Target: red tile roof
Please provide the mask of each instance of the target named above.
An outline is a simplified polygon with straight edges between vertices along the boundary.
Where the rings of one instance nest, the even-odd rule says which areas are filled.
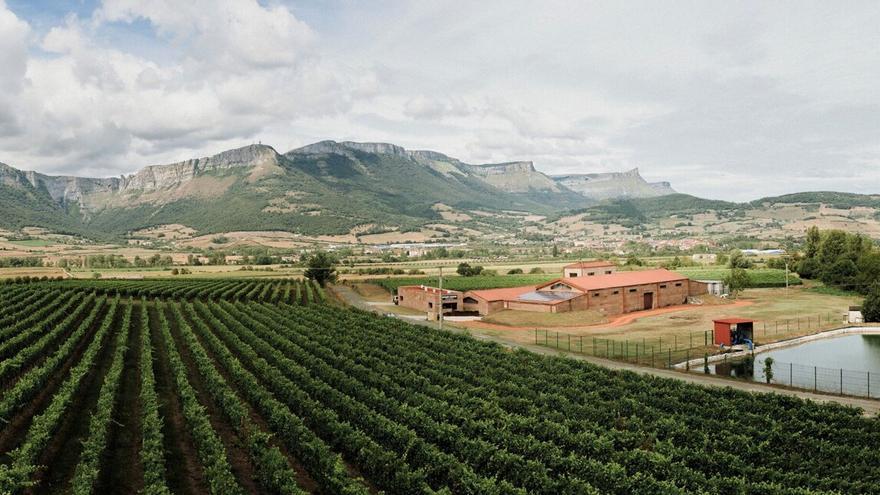
[[[473,296],[490,302],[502,300],[513,300],[517,298],[521,295],[535,290],[535,286],[521,286],[523,287],[503,288],[496,289],[476,290],[467,292],[464,296]]]
[[[595,260],[591,261],[581,261],[564,266],[564,268],[598,268],[602,267],[615,266],[615,264],[611,262],[599,260]]]
[[[587,291],[630,286],[686,280],[688,278],[680,274],[663,269],[656,269],[654,270],[632,271],[618,272],[607,275],[592,277],[585,277],[563,278],[557,279],[538,286],[539,289],[560,282],[585,292]]]

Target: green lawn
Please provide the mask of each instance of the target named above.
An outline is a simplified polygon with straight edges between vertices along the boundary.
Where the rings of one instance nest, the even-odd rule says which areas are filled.
[[[29,239],[27,240],[19,240],[9,241],[10,244],[14,244],[19,246],[28,247],[45,247],[50,246],[56,244],[51,241],[44,240],[40,239]]]
[[[778,269],[759,268],[746,270],[752,282],[750,286],[754,288],[781,287],[785,287],[785,271]],[[674,271],[695,280],[721,280],[728,275],[731,269],[722,267],[682,267]],[[800,285],[802,282],[796,273],[789,273],[789,285]]]

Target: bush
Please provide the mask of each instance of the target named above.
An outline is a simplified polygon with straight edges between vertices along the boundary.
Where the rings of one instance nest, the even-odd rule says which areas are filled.
[[[523,274],[523,270],[520,268],[516,268],[509,270],[507,273],[508,275]]]
[[[539,267],[534,267],[528,272],[531,274],[543,274],[545,273],[543,269]]]
[[[866,296],[862,308],[862,314],[865,322],[880,322],[880,283],[875,282],[871,287]]]

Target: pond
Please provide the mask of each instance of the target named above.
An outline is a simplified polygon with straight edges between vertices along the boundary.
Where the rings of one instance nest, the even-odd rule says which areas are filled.
[[[766,382],[765,361],[768,357],[773,358],[770,382],[813,390],[861,396],[880,397],[880,334],[848,335],[832,338],[816,340],[795,346],[780,348],[757,354],[753,357],[723,362],[710,366],[710,372],[721,375],[734,376],[761,382]]]

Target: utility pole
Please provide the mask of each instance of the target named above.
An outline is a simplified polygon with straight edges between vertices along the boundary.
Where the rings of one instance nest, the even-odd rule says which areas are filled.
[[[438,282],[439,288],[439,329],[442,330],[443,328],[443,268],[441,265],[439,268],[439,284]]]

